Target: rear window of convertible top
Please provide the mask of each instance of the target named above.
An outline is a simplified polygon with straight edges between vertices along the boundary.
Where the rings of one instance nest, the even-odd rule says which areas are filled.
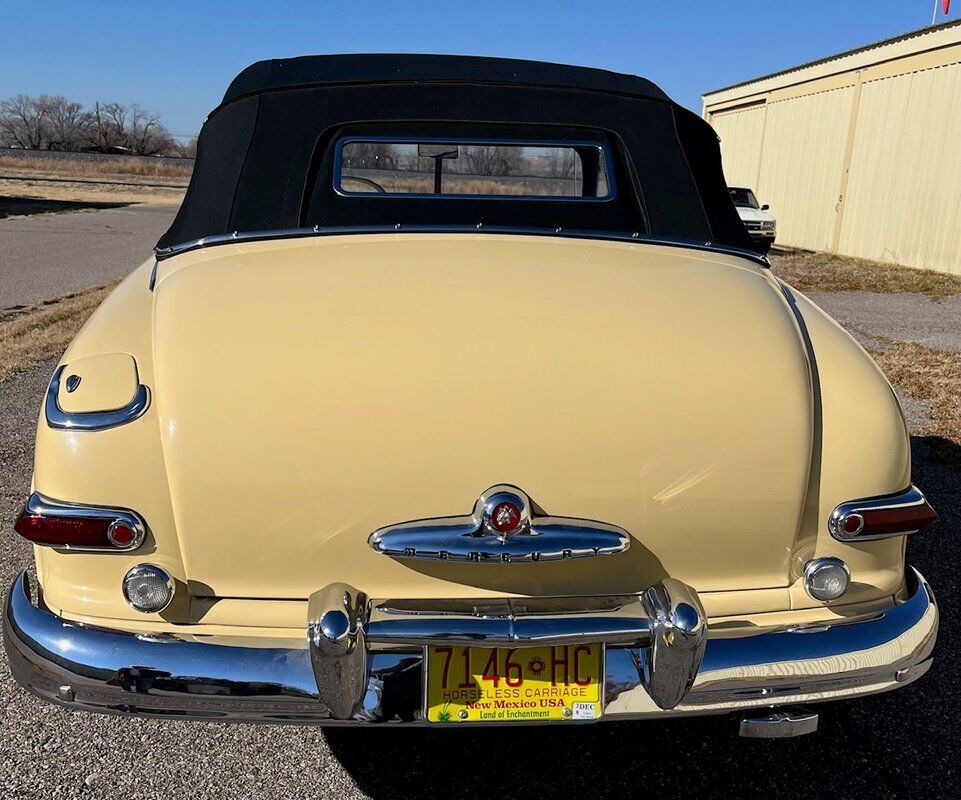
[[[538,199],[587,201],[611,199],[614,193],[610,154],[603,145],[592,142],[551,142],[535,140],[382,138],[348,137],[338,140],[335,151],[334,191],[342,196],[411,197]]]

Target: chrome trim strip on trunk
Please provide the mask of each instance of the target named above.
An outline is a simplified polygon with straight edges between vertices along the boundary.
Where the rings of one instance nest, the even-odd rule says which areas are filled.
[[[214,234],[162,248],[156,246],[154,253],[158,261],[186,252],[216,245],[242,242],[279,240],[317,236],[367,234],[376,233],[453,233],[498,234],[565,237],[570,238],[636,242],[713,252],[745,258],[765,268],[771,268],[767,257],[755,251],[720,245],[707,241],[697,241],[675,238],[654,236],[637,232],[598,231],[574,229],[484,225],[479,222],[475,225],[445,225],[409,224],[354,226],[319,226],[260,231],[234,232],[227,234]]]
[[[366,629],[368,639],[371,643],[420,645],[467,644],[519,647],[603,642],[611,646],[636,647],[651,644],[653,622],[638,595],[602,597],[540,598],[514,598],[483,600],[443,601],[382,601],[372,606]]]
[[[118,409],[107,411],[70,413],[62,411],[58,402],[58,395],[61,376],[68,365],[61,365],[56,370],[47,389],[44,405],[46,422],[51,428],[72,430],[95,431],[107,429],[128,423],[138,418],[147,410],[150,400],[149,390],[144,384],[138,384],[133,399],[126,405]]]
[[[349,719],[337,719],[320,699],[306,636],[300,647],[250,647],[248,638],[231,645],[229,636],[203,641],[171,635],[136,634],[76,624],[60,618],[31,601],[27,576],[22,573],[9,589],[4,616],[4,642],[12,672],[19,683],[43,699],[74,709],[135,716],[285,723],[422,725],[423,654],[420,648],[370,649],[367,680],[362,703]],[[929,670],[938,627],[938,611],[932,591],[918,572],[907,571],[908,598],[879,614],[826,626],[787,629],[755,635],[708,639],[695,682],[677,706],[667,710],[656,705],[644,683],[649,647],[606,647],[604,720],[716,713],[808,703],[878,693],[909,684]],[[590,724],[566,720],[557,724]]]

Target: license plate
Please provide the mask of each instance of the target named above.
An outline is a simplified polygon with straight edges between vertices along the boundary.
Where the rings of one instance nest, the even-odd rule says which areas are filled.
[[[430,646],[426,647],[426,718],[430,723],[509,722],[598,719],[602,712],[601,690],[603,646],[598,643],[547,647],[510,648],[500,647]]]

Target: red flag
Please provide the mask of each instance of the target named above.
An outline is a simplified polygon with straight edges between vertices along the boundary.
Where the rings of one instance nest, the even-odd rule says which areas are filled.
[[[951,0],[941,0],[942,9],[945,16],[949,13],[949,9]]]

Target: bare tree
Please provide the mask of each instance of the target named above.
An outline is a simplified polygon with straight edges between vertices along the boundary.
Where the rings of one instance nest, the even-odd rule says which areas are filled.
[[[390,143],[376,142],[353,142],[348,145],[349,149],[346,166],[352,167],[356,169],[381,169],[385,170],[396,169],[400,162],[399,153]]]
[[[110,152],[121,150],[140,155],[160,155],[176,152],[176,142],[156,114],[152,114],[136,104],[128,107],[118,103],[110,103],[102,104],[98,102],[91,113],[87,139],[94,148],[103,152]]]
[[[175,151],[175,141],[157,115],[145,111],[141,106],[135,104],[130,107],[130,120],[127,135],[127,145],[132,152],[141,155],[153,155],[164,154]]]
[[[547,171],[550,176],[556,178],[571,178],[575,175],[577,156],[573,150],[563,150],[553,149],[545,158]]]
[[[125,151],[143,155],[155,155],[180,154],[177,143],[156,114],[152,114],[136,104],[128,107],[118,103],[96,103],[92,110],[85,112],[79,103],[68,101],[65,97],[43,95],[36,97],[18,95],[0,102],[0,146],[71,151],[90,149],[106,152]]]
[[[45,123],[46,147],[51,150],[76,151],[81,150],[85,139],[84,132],[89,123],[89,115],[85,113],[79,103],[71,102],[61,95],[52,97],[42,96],[39,101],[44,104],[46,111]]]
[[[462,154],[466,156],[469,172],[478,175],[494,175],[505,176],[517,173],[522,161],[518,148],[513,147],[473,145],[461,148]]]
[[[42,149],[46,141],[45,131],[46,119],[49,109],[42,99],[20,94],[0,102],[0,135],[7,146],[34,149]]]
[[[102,104],[98,101],[90,114],[90,124],[86,132],[87,141],[92,148],[101,152],[110,152],[125,148],[127,110],[122,105],[115,103]]]
[[[186,142],[174,142],[173,153],[177,156],[183,158],[195,158],[197,149],[197,138],[193,137]]]

